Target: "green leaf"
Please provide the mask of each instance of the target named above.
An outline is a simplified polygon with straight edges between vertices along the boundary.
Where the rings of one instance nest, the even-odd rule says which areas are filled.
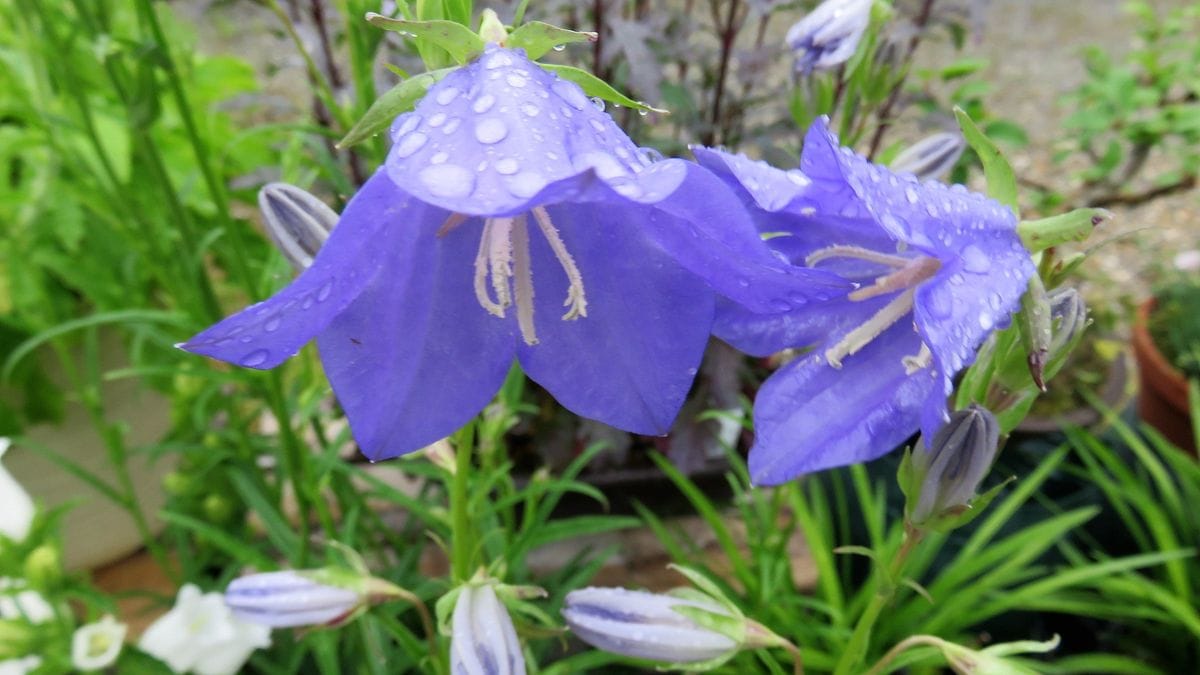
[[[954,113],[966,140],[980,158],[982,163],[987,181],[989,195],[1003,204],[1013,209],[1014,213],[1019,213],[1016,178],[1012,168],[997,146],[981,132],[964,110],[956,106]]]
[[[1067,213],[1040,219],[1023,221],[1018,224],[1018,233],[1027,249],[1033,253],[1071,241],[1081,242],[1087,239],[1095,227],[1114,216],[1111,211],[1100,208],[1080,208]]]
[[[381,29],[397,32],[422,42],[431,43],[446,51],[457,63],[463,64],[484,51],[485,43],[481,37],[462,24],[447,20],[413,21],[390,18],[370,11],[366,16],[366,21]]]
[[[636,101],[622,94],[606,82],[586,71],[571,66],[548,64],[537,64],[549,71],[556,74],[563,79],[579,85],[587,96],[597,97],[615,104],[641,111],[655,112],[665,114],[669,111],[650,106],[644,102]]]
[[[376,100],[363,116],[337,145],[338,148],[345,148],[356,144],[386,129],[397,115],[412,109],[416,103],[432,85],[454,69],[448,68],[417,75],[401,82]]]
[[[594,32],[582,32],[569,30],[541,22],[535,21],[520,26],[510,34],[505,44],[507,48],[520,48],[525,50],[528,58],[532,60],[536,60],[547,52],[567,43],[594,42],[598,39],[598,34]]]

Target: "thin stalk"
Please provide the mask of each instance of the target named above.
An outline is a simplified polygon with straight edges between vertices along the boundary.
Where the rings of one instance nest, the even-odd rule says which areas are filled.
[[[898,643],[881,658],[870,670],[866,671],[865,675],[881,675],[885,672],[885,668],[902,653],[913,647],[920,646],[928,646],[939,648],[946,644],[945,640],[932,635],[915,635],[907,638]]]
[[[291,421],[278,370],[274,370],[267,374],[267,402],[279,425],[282,450],[280,458],[280,465],[292,487],[296,498],[299,511],[298,519],[300,548],[295,564],[299,568],[306,568],[311,550],[310,533],[310,518],[313,507],[313,500],[310,491],[311,482],[308,475],[308,454],[301,445],[291,426]]]
[[[471,559],[475,542],[472,530],[468,491],[470,483],[472,464],[472,455],[476,422],[472,420],[457,435],[457,441],[455,445],[456,461],[456,468],[450,487],[450,502],[452,521],[452,542],[451,563],[453,580],[457,583],[467,582],[471,575]]]
[[[710,128],[706,135],[705,145],[716,145],[719,137],[723,142],[722,106],[730,62],[735,41],[740,28],[740,23],[737,18],[740,7],[740,0],[729,0],[728,11],[724,24],[720,29],[721,50],[717,76],[714,87],[714,94],[710,124]]]

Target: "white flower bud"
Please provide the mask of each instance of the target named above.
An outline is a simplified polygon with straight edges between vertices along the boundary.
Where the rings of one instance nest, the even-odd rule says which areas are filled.
[[[72,638],[71,656],[73,667],[84,672],[106,668],[115,662],[121,651],[127,630],[127,625],[118,622],[110,615],[105,615],[100,621],[85,625],[76,630]]]
[[[278,248],[297,271],[302,271],[310,265],[339,219],[339,215],[318,198],[306,191],[290,184],[276,182],[265,185],[259,192],[259,206],[265,220],[268,233]]]
[[[897,172],[911,173],[921,180],[940,180],[946,176],[955,165],[966,147],[965,140],[959,132],[939,132],[921,140],[899,153],[891,163],[891,168]]]
[[[524,656],[511,619],[505,607],[499,600],[491,584],[468,584],[461,589],[453,611],[451,642],[451,663],[452,675],[523,675],[526,671]]]
[[[796,56],[795,71],[806,75],[813,71],[829,70],[847,61],[854,53],[869,23],[872,0],[826,0],[789,29],[785,39],[788,46]]]
[[[236,617],[244,621],[276,628],[328,625],[335,625],[353,615],[368,600],[363,594],[347,588],[319,583],[308,574],[291,570],[253,574],[237,578],[230,583],[225,592],[225,602]]]

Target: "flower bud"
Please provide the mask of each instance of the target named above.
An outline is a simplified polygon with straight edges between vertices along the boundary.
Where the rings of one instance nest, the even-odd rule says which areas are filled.
[[[921,180],[941,180],[950,172],[962,154],[966,146],[963,136],[956,132],[939,132],[921,140],[899,153],[891,163],[891,168],[897,172],[911,173]]]
[[[268,233],[278,248],[295,270],[302,271],[308,267],[338,221],[338,214],[312,194],[295,186],[284,183],[271,183],[264,186],[259,193],[259,206],[265,220]]]
[[[909,494],[909,518],[912,525],[920,526],[940,517],[956,515],[966,509],[976,494],[977,488],[990,468],[997,450],[999,439],[999,423],[991,412],[980,406],[973,404],[952,414],[950,419],[935,435],[928,447],[919,441],[912,455],[913,485],[919,486],[916,495]]]
[[[625,589],[592,587],[574,591],[567,595],[562,614],[571,630],[584,641],[602,650],[628,656],[675,663],[693,663],[721,658],[738,650],[742,645],[732,637],[704,626],[674,609],[680,607],[691,607],[731,621],[741,621],[718,603]]]
[[[85,625],[76,630],[72,638],[71,657],[73,667],[81,671],[90,671],[106,668],[115,662],[122,648],[127,629],[126,625],[118,622],[110,615],[106,615],[100,621]]]
[[[252,574],[234,579],[225,590],[225,602],[236,617],[244,621],[274,628],[309,626],[332,626],[344,623],[369,601],[364,592],[340,585],[324,582],[322,571],[285,571]],[[347,585],[354,583],[347,574]]]
[[[0,619],[0,660],[10,659],[28,654],[37,640],[34,627],[29,624],[29,622],[17,619]]]
[[[829,70],[847,61],[853,55],[862,36],[869,24],[872,0],[826,0],[789,29],[785,39],[787,45],[796,57],[795,72],[806,75],[814,71]]]
[[[27,536],[33,520],[34,506],[30,497],[21,485],[0,465],[0,534],[16,541],[21,541]],[[11,439],[0,437],[0,460],[11,445]]]
[[[512,622],[507,610],[499,600],[492,583],[464,585],[459,592],[453,613],[451,639],[451,661],[452,675],[523,675],[526,671],[523,653]]]
[[[28,553],[24,562],[23,569],[24,578],[32,587],[45,589],[55,584],[62,575],[62,560],[60,552],[57,546],[53,544],[41,544]]]
[[[1075,346],[1088,324],[1086,304],[1078,290],[1072,287],[1060,287],[1049,291],[1048,296],[1053,332],[1048,348],[1050,362],[1065,358]]]

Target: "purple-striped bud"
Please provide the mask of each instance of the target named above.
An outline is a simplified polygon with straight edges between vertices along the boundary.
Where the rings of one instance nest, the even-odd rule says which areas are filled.
[[[826,0],[790,28],[785,38],[787,46],[792,50],[796,58],[795,69],[797,73],[804,74],[833,68],[847,61],[854,53],[870,21],[872,0]]]
[[[225,602],[236,617],[244,621],[276,628],[340,625],[355,615],[369,600],[367,592],[340,585],[327,584],[317,580],[323,571],[304,572],[292,571],[278,571],[248,575],[233,580],[226,589]]]
[[[306,191],[293,185],[278,182],[265,185],[259,192],[259,206],[265,220],[268,233],[280,251],[296,271],[302,271],[308,267],[338,221],[339,215],[318,198]]]
[[[738,650],[742,645],[739,641],[710,627],[706,627],[675,609],[681,607],[693,608],[729,623],[742,623],[744,619],[732,615],[729,610],[718,603],[619,588],[604,588],[590,587],[567,594],[562,614],[571,630],[584,641],[602,650],[623,655],[673,663],[694,663],[722,658]]]
[[[922,526],[936,519],[947,517],[954,518],[967,509],[976,495],[978,487],[989,470],[995,457],[999,440],[999,423],[993,414],[981,406],[974,404],[951,414],[950,419],[935,435],[929,447],[919,441],[911,457],[914,485],[919,486],[917,494],[909,496],[911,501],[915,497],[915,505],[910,501],[909,519],[913,525]]]
[[[451,639],[451,661],[452,675],[523,675],[526,671],[523,653],[514,626],[506,608],[500,601],[492,584],[468,584],[460,589],[453,612]]]
[[[891,168],[897,172],[911,173],[921,180],[941,180],[951,171],[961,156],[966,146],[963,136],[956,132],[939,132],[922,139],[898,154],[891,163]]]

